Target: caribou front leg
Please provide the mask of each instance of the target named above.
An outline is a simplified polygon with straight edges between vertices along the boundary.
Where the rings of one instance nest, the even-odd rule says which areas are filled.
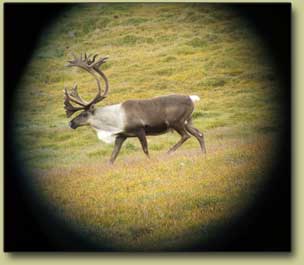
[[[118,135],[115,140],[115,145],[111,156],[110,163],[113,164],[121,148],[123,143],[126,139],[127,137],[122,135]]]
[[[149,158],[150,158],[149,154],[147,141],[145,131],[142,127],[136,134],[141,144],[142,148],[144,152],[147,156]]]

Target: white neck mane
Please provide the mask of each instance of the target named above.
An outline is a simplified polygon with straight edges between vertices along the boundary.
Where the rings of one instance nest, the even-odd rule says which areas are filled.
[[[106,143],[114,143],[117,133],[123,132],[125,124],[125,111],[121,108],[121,104],[115,104],[117,105],[112,105],[96,109],[94,114],[89,121],[92,127],[96,130],[98,138]]]

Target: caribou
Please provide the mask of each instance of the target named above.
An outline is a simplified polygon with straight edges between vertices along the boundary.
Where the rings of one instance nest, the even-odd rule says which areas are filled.
[[[182,137],[179,141],[169,149],[168,153],[172,153],[193,135],[198,140],[202,152],[206,153],[203,133],[193,126],[192,121],[192,114],[194,110],[194,103],[201,99],[196,95],[182,95],[176,94],[156,97],[148,99],[133,99],[127,100],[119,104],[110,105],[102,107],[96,107],[97,103],[103,100],[107,97],[109,89],[109,83],[107,78],[104,73],[100,70],[102,64],[106,63],[108,56],[97,59],[99,55],[90,56],[85,53],[83,57],[82,53],[78,58],[74,53],[73,60],[68,61],[67,67],[77,67],[86,71],[93,76],[97,84],[97,93],[95,97],[87,103],[78,93],[77,83],[75,83],[70,91],[64,87],[64,107],[67,118],[71,117],[75,112],[82,111],[79,115],[74,118],[69,122],[69,126],[73,129],[83,126],[91,126],[96,132],[99,139],[108,144],[114,144],[114,148],[110,159],[110,163],[114,163],[125,140],[130,137],[137,137],[146,156],[149,157],[148,145],[146,136],[158,135],[166,133],[170,131],[175,131]],[[100,79],[103,79],[105,86],[102,93]]]

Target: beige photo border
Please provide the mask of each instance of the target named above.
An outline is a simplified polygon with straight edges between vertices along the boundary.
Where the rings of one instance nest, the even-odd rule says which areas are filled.
[[[292,253],[287,253],[235,252],[226,253],[212,252],[188,253],[119,253],[115,252],[111,253],[58,253],[54,252],[44,253],[4,253],[3,248],[3,194],[4,190],[3,185],[3,88],[3,70],[4,66],[3,59],[3,3],[8,2],[36,2],[23,0],[7,1],[0,0],[1,42],[0,59],[2,62],[0,66],[0,80],[1,84],[0,89],[0,101],[1,107],[0,111],[1,129],[0,145],[2,150],[0,164],[1,173],[0,196],[1,213],[0,224],[0,264],[23,264],[28,265],[71,264],[75,265],[84,264],[118,264],[131,265],[143,264],[147,265],[154,264],[173,264],[177,265],[184,264],[190,265],[195,264],[209,264],[216,265],[221,264],[230,265],[248,265],[257,264],[261,265],[304,264],[304,206],[300,203],[304,201],[304,181],[303,175],[304,171],[304,117],[300,114],[304,114],[304,5],[304,0],[287,0],[283,1],[263,0],[230,0],[188,1],[189,2],[206,2],[213,3],[217,2],[228,3],[244,3],[248,2],[255,3],[292,3],[292,119],[293,123],[292,140],[293,147],[292,154]],[[67,0],[59,1],[48,1],[38,0],[37,2],[85,2],[80,0],[72,1]],[[140,0],[142,1],[126,1],[129,2],[165,2],[156,0],[150,1]],[[115,1],[107,0],[103,2],[127,2],[125,1]],[[185,1],[164,1],[167,2],[187,2]]]

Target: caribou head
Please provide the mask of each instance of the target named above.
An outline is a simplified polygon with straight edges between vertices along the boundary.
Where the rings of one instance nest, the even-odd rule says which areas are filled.
[[[68,118],[78,111],[83,110],[78,116],[71,120],[69,124],[71,128],[75,129],[80,126],[89,125],[89,120],[94,114],[95,108],[95,104],[103,100],[107,95],[109,87],[109,84],[107,79],[103,72],[98,68],[105,63],[108,57],[104,57],[96,60],[97,54],[92,57],[91,60],[91,55],[87,56],[85,52],[84,58],[82,55],[77,58],[73,53],[74,59],[68,62],[70,63],[65,66],[70,67],[78,67],[86,71],[92,75],[96,81],[97,85],[97,93],[95,97],[91,101],[87,102],[83,99],[81,97],[78,93],[77,83],[75,82],[70,92],[65,87],[64,91],[64,107]],[[105,88],[102,94],[101,89],[100,81],[97,75],[103,78],[105,84]],[[79,106],[75,107],[72,103],[73,103]]]

